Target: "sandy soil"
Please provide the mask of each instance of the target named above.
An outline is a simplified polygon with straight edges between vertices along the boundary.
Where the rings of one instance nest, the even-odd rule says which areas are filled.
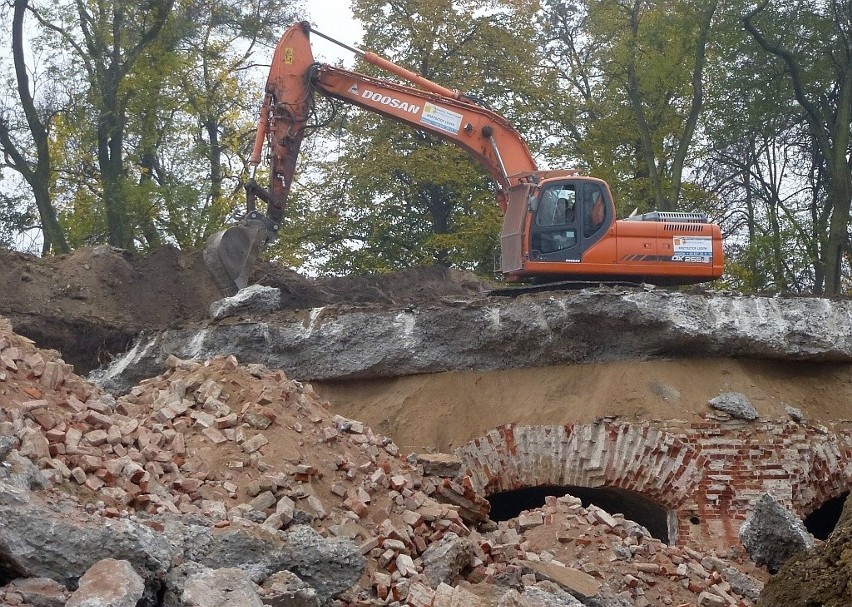
[[[402,448],[417,450],[432,448],[444,451],[460,446],[497,426],[505,423],[540,424],[584,423],[607,415],[627,420],[680,419],[700,422],[699,414],[710,412],[707,402],[722,392],[740,392],[746,395],[762,416],[786,418],[785,406],[797,407],[810,419],[826,422],[852,418],[852,365],[729,359],[681,359],[668,361],[632,361],[488,372],[465,372],[425,375],[383,380],[314,383],[315,390],[344,415],[359,419],[394,439]]]

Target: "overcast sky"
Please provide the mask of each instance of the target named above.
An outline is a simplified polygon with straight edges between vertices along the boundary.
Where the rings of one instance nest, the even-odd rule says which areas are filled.
[[[358,46],[361,41],[361,28],[358,22],[353,19],[350,7],[350,0],[306,0],[305,5],[309,14],[309,19],[314,25],[317,30],[351,46]],[[351,53],[314,35],[311,40],[315,56],[319,61],[333,63],[340,59],[349,67],[354,63],[354,57]]]

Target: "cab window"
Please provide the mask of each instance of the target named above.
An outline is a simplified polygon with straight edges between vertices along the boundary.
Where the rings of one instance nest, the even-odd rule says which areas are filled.
[[[584,213],[583,232],[586,238],[592,236],[603,224],[606,217],[606,206],[604,201],[603,192],[599,186],[595,186],[588,189],[588,195],[585,201],[586,212]]]
[[[575,219],[576,203],[576,192],[573,188],[563,187],[546,189],[541,195],[535,219],[537,226],[547,227],[574,223]]]

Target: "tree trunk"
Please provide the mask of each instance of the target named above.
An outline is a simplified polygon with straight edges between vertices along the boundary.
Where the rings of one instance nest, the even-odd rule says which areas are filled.
[[[793,51],[769,40],[755,25],[753,19],[768,7],[770,0],[763,0],[760,4],[743,17],[744,26],[762,48],[783,61],[791,82],[795,99],[803,110],[820,153],[825,160],[828,179],[827,205],[831,213],[827,234],[820,234],[820,240],[825,243],[820,255],[824,263],[825,295],[838,295],[841,291],[842,262],[848,241],[848,226],[852,201],[852,177],[850,173],[850,163],[847,157],[852,123],[852,62],[848,52],[837,57],[845,56],[846,62],[842,64],[834,63],[838,92],[835,99],[830,99],[821,92],[814,93],[806,89],[806,81],[802,73],[802,66]],[[840,6],[833,5],[825,8],[833,8],[835,16],[843,14]],[[838,31],[843,34],[843,28],[838,24]],[[814,288],[819,293],[819,282]],[[830,49],[826,49],[827,54],[831,55]]]
[[[445,189],[437,185],[429,184],[424,190],[422,194],[425,198],[429,210],[432,234],[445,234],[449,233],[450,221],[453,205]],[[433,257],[435,264],[444,267],[448,267],[451,265],[449,255],[449,251],[445,249],[438,249],[434,251]]]
[[[77,8],[88,54],[81,53],[81,58],[87,62],[91,87],[98,113],[97,134],[97,152],[106,218],[109,244],[129,250],[133,247],[135,225],[131,225],[127,202],[123,144],[127,119],[126,96],[132,93],[122,89],[122,84],[147,47],[157,39],[173,7],[174,0],[160,0],[146,3],[144,8],[146,16],[141,30],[137,29],[127,15],[132,3],[115,1],[106,11],[100,4],[98,13],[89,14],[87,3],[78,0]]]
[[[848,244],[848,230],[850,215],[850,204],[852,204],[852,185],[850,185],[849,167],[843,158],[846,165],[846,174],[833,175],[831,179],[829,196],[832,208],[832,213],[829,228],[825,254],[825,293],[829,295],[839,295],[842,291],[842,265]]]
[[[0,135],[0,141],[7,157],[11,159],[11,164],[25,179],[33,192],[42,227],[44,240],[43,253],[52,250],[58,253],[67,253],[70,249],[58,219],[50,192],[50,185],[52,170],[47,128],[39,118],[29,87],[29,81],[23,46],[24,15],[28,4],[27,0],[15,0],[13,22],[13,51],[18,93],[35,147],[36,153],[35,166],[26,160],[23,154],[13,143],[5,120]]]
[[[219,122],[215,117],[211,117],[206,120],[205,127],[208,135],[209,147],[207,155],[210,173],[210,196],[211,202],[214,206],[222,197],[222,186],[223,182],[222,167],[222,147],[219,140]]]
[[[703,72],[706,61],[706,48],[711,26],[717,5],[717,0],[706,2],[698,26],[698,31],[695,44],[694,64],[691,81],[692,87],[692,94],[689,113],[685,121],[671,165],[671,184],[668,199],[672,207],[670,210],[674,210],[680,197],[682,182],[683,170],[688,150],[692,141],[701,111],[703,107],[704,94],[703,83]]]
[[[98,158],[103,190],[103,199],[107,221],[108,241],[110,245],[124,249],[132,249],[132,240],[126,198],[123,191],[123,120],[120,116],[121,111],[117,98],[118,82],[108,77],[106,85],[107,90],[104,96],[104,107],[100,112],[98,126]]]
[[[643,103],[641,88],[636,70],[636,56],[641,4],[640,0],[635,0],[630,15],[631,47],[627,67],[627,91],[628,99],[636,119],[640,140],[641,155],[647,169],[654,201],[654,208],[664,211],[674,211],[674,206],[663,194],[661,177],[656,162],[650,129],[645,114]]]

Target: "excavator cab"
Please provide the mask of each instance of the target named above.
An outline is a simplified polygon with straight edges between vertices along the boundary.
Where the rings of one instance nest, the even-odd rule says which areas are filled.
[[[548,261],[580,261],[583,252],[599,240],[603,233],[602,226],[607,218],[611,219],[611,212],[607,214],[603,189],[598,183],[576,180],[566,182],[548,184],[531,196],[530,205],[532,213],[529,231],[530,237],[529,258],[533,260]]]
[[[527,281],[546,282],[572,280],[589,281],[645,282],[667,285],[690,284],[712,280],[720,276],[723,268],[720,230],[701,213],[654,212],[617,221],[613,198],[606,182],[593,177],[572,175],[526,182],[512,187],[508,193],[501,240],[501,272],[507,281]]]

